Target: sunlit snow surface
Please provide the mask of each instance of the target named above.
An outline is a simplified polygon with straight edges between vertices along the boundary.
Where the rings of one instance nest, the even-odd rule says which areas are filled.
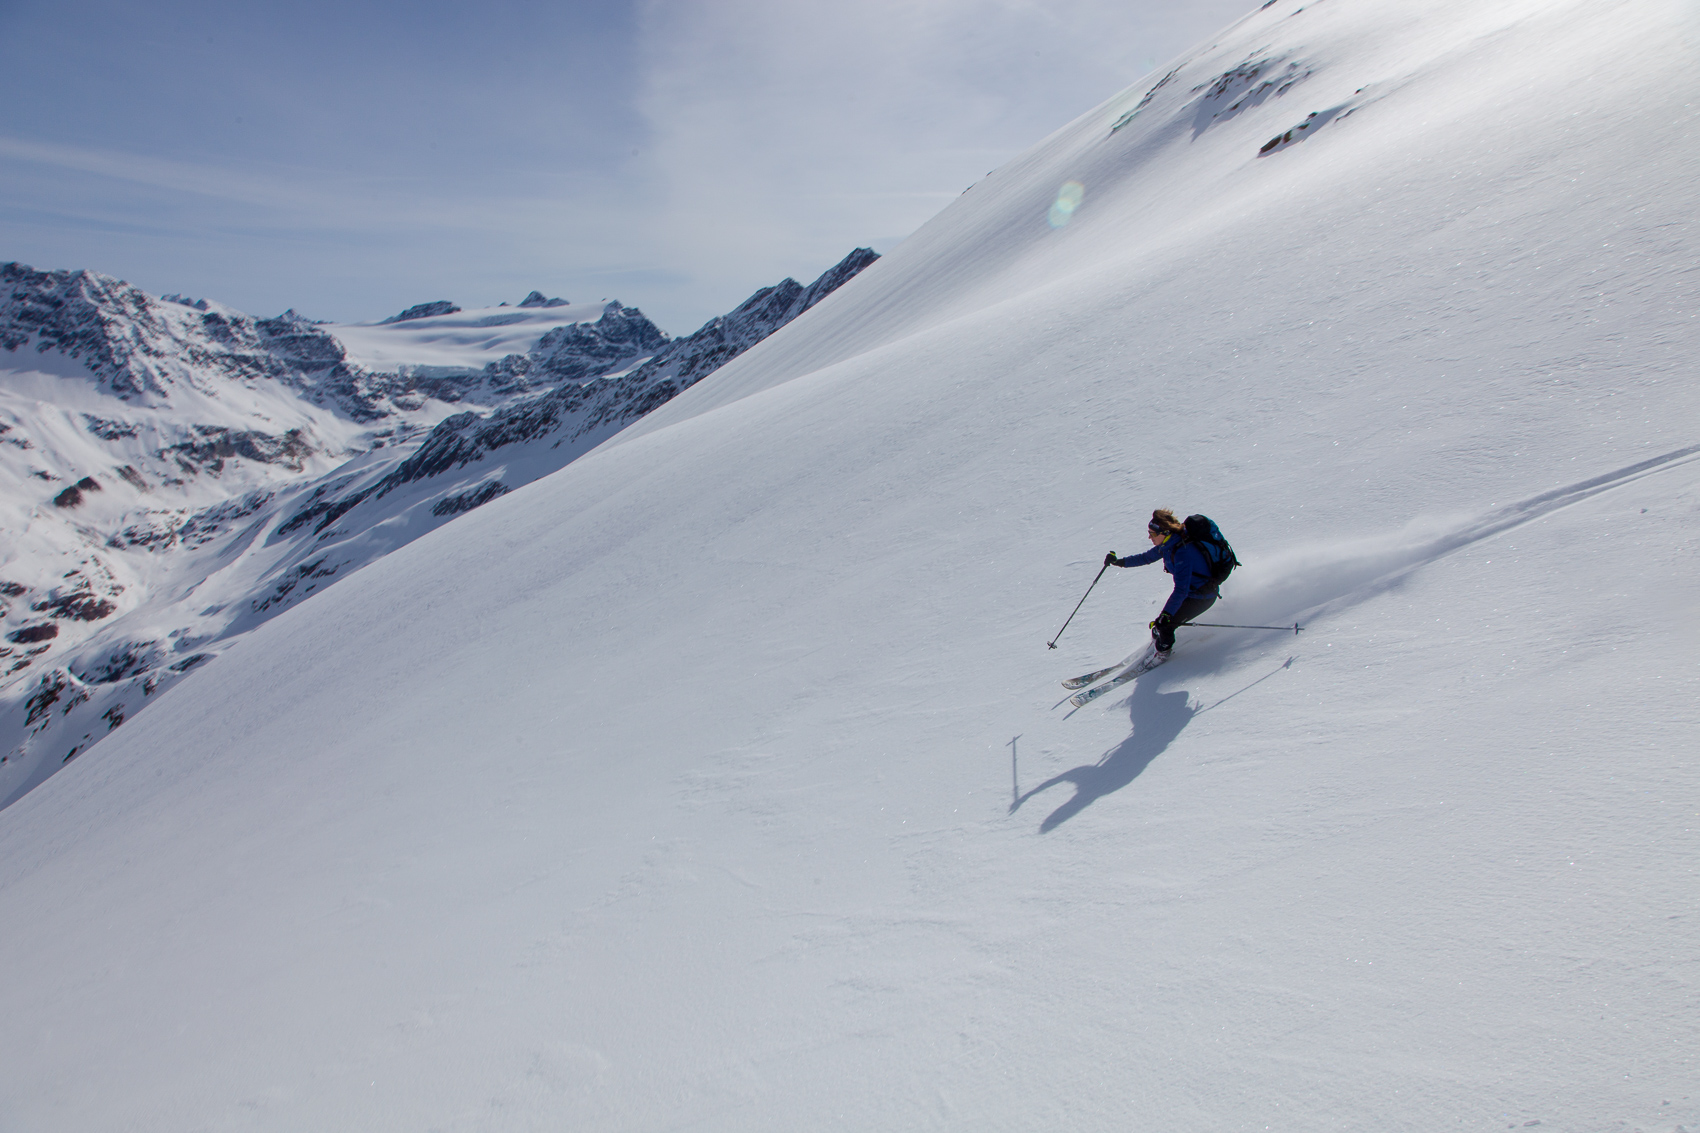
[[[342,343],[351,362],[373,370],[392,371],[402,367],[435,367],[447,370],[478,370],[511,354],[526,354],[550,329],[579,322],[593,322],[603,314],[606,302],[548,307],[520,308],[509,306],[475,309],[387,324],[328,324],[323,328]]]
[[[1700,1123],[1695,733],[1700,504],[1695,125],[1686,7],[1653,3],[1424,3],[1273,3],[1015,159],[810,313],[589,455],[423,537],[265,625],[0,816],[0,1115],[17,1128],[697,1129],[1670,1130]],[[1151,506],[1209,512],[1246,561],[1212,621],[1303,621],[1302,636],[1196,630],[1150,679],[1070,714],[1057,681],[1128,653],[1167,588],[1155,568],[1107,574],[1054,652],[1043,647],[1110,551],[1136,549]],[[1066,182],[1085,186],[1066,228],[1046,221]],[[1339,106],[1326,123],[1258,156],[1269,141]],[[1306,78],[1259,94],[1268,74]]]

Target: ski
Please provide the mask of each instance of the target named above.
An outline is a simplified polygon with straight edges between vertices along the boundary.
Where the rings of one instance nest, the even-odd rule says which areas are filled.
[[[1107,667],[1063,681],[1062,686],[1067,689],[1078,689],[1090,684],[1133,662],[1140,655],[1137,651],[1122,660]]]
[[[1069,703],[1078,708],[1134,679],[1164,663],[1169,657],[1165,654],[1160,654],[1151,648],[1146,655],[1112,680],[1102,685],[1079,693],[1069,698]]]

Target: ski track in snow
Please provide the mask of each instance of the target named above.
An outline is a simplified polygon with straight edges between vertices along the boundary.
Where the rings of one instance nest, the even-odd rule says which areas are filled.
[[[1541,493],[1463,521],[1419,519],[1400,532],[1339,542],[1314,541],[1237,569],[1220,601],[1209,612],[1207,619],[1275,624],[1285,622],[1316,623],[1397,584],[1409,573],[1464,548],[1548,516],[1554,512],[1649,477],[1679,469],[1700,459],[1700,445],[1694,445]],[[1234,649],[1254,648],[1243,643]]]

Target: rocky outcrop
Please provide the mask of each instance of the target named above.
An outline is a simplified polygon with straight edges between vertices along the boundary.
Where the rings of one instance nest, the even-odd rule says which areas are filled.
[[[85,477],[76,483],[66,488],[55,497],[53,502],[56,507],[63,508],[73,508],[79,506],[83,501],[83,492],[102,490],[99,483],[91,477]]]
[[[91,271],[37,271],[23,264],[0,264],[0,347],[13,354],[27,353],[9,364],[27,368],[29,351],[40,356],[53,350],[84,363],[104,390],[126,401],[145,395],[168,401],[180,384],[213,394],[225,383],[283,382],[298,393],[324,391],[351,399],[345,408],[355,417],[371,415],[373,406],[360,398],[340,343],[320,328],[290,311],[274,319],[258,319],[200,300],[195,305],[155,298],[124,282]]]
[[[222,471],[226,460],[240,458],[259,463],[278,464],[297,472],[302,471],[305,460],[315,451],[299,427],[277,435],[253,430],[237,430],[220,426],[191,425],[192,439],[160,450],[160,455],[175,461],[184,472],[192,475],[204,470],[217,474]]]
[[[0,364],[29,369],[32,357],[57,352],[84,364],[102,390],[130,403],[170,403],[179,388],[189,387],[215,397],[232,382],[254,387],[281,386],[286,394],[338,412],[357,422],[375,422],[396,412],[396,400],[414,392],[417,382],[405,374],[368,371],[349,362],[342,344],[322,327],[291,310],[273,318],[256,318],[205,300],[158,299],[123,281],[89,271],[37,271],[25,264],[0,264],[0,347],[17,358],[0,355]]]
[[[485,416],[465,412],[441,421],[417,449],[369,492],[380,498],[398,487],[470,465],[499,450],[551,436],[554,445],[622,427],[683,391],[801,315],[879,257],[870,248],[857,249],[806,288],[791,278],[759,291],[728,315],[716,317],[692,335],[667,343],[637,309],[610,304],[599,323],[559,328],[547,334],[528,358],[524,374],[550,374],[563,383],[548,393],[511,404]],[[617,369],[620,362],[650,349],[657,352],[627,374],[591,381]],[[324,525],[336,505],[328,501],[314,501],[314,518]],[[298,515],[290,523],[309,521]]]
[[[645,356],[652,355],[668,344],[668,337],[636,308],[610,302],[597,322],[571,324],[554,328],[543,335],[529,353],[510,355],[486,367],[483,375],[493,392],[509,394],[586,380],[614,372]]]
[[[790,277],[773,286],[759,290],[731,313],[716,317],[690,336],[676,340],[632,373],[634,383],[653,388],[654,393],[666,392],[661,401],[689,387],[795,319],[879,258],[872,249],[859,247],[805,288]]]
[[[415,305],[398,314],[379,321],[381,326],[424,318],[450,314],[459,312],[462,308],[447,300],[443,300]]]
[[[545,298],[540,291],[534,290],[517,305],[523,308],[543,307],[548,308],[570,305],[570,301],[561,297]]]

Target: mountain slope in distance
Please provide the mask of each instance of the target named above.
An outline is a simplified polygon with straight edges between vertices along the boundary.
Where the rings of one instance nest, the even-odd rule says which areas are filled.
[[[445,312],[430,304],[374,326],[350,327],[282,319],[318,347],[268,354],[261,322],[202,300],[160,299],[96,274],[5,269],[14,291],[0,312],[20,365],[61,371],[0,370],[0,481],[8,484],[0,527],[8,533],[0,586],[0,806],[11,803],[90,750],[187,673],[208,662],[249,630],[412,539],[566,464],[824,299],[878,256],[858,248],[807,288],[787,278],[689,336],[671,340],[634,308],[531,298],[514,307]],[[332,355],[335,382],[293,366],[292,357]],[[334,384],[363,392],[356,400],[323,404],[317,391]],[[246,353],[223,348],[232,338],[246,342]]]

